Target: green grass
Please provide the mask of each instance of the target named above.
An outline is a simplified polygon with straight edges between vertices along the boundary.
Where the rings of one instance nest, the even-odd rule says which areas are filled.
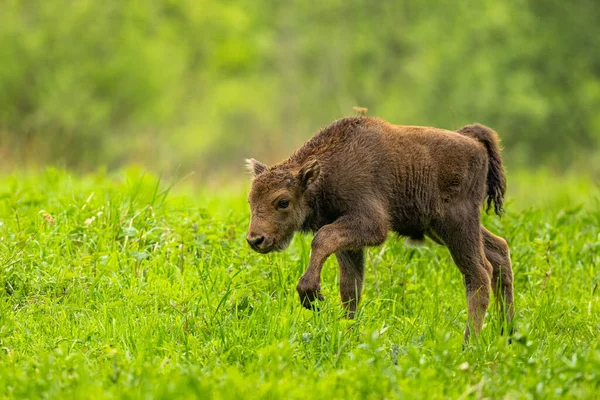
[[[407,249],[399,238],[369,252],[364,299],[357,322],[342,320],[335,260],[327,261],[323,276],[324,301],[318,314],[301,308],[294,288],[308,261],[310,238],[298,235],[286,253],[262,256],[249,251],[244,240],[249,215],[243,187],[196,192],[177,185],[171,194],[168,185],[133,169],[112,177],[101,173],[77,179],[53,168],[43,173],[20,174],[0,180],[0,396],[11,398],[422,398],[508,398],[597,397],[600,387],[600,211],[597,189],[588,181],[572,177],[559,180],[548,174],[516,174],[509,176],[510,200],[504,218],[485,217],[486,226],[509,241],[514,265],[516,296],[516,333],[511,346],[499,333],[497,313],[490,311],[482,335],[463,350],[462,337],[466,316],[464,292],[460,274],[444,248],[431,244],[420,249]]]

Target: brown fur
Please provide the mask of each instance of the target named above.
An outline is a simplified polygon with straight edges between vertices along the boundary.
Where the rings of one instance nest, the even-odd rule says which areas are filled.
[[[320,298],[320,277],[323,264],[330,255],[335,254],[340,267],[340,294],[350,318],[354,317],[361,293],[364,273],[364,247],[382,245],[389,231],[418,240],[423,239],[425,235],[448,247],[455,262],[463,275],[467,294],[469,318],[465,334],[468,340],[471,325],[476,334],[480,331],[488,305],[490,288],[505,300],[508,323],[513,317],[513,278],[507,242],[489,232],[480,224],[480,208],[487,196],[488,208],[493,205],[497,214],[501,214],[506,184],[496,132],[479,124],[463,127],[457,132],[427,127],[397,126],[377,118],[357,117],[338,120],[318,133],[288,159],[270,168],[254,160],[249,160],[249,167],[254,175],[249,200],[252,216],[247,239],[254,249],[262,253],[286,248],[296,231],[314,232],[310,262],[297,287],[302,304],[309,309],[316,298]]]

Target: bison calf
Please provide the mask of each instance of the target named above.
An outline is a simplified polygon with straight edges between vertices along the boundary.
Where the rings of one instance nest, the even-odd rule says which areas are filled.
[[[498,299],[503,299],[507,321],[511,321],[513,314],[513,275],[506,241],[485,229],[480,223],[480,209],[487,196],[487,209],[493,206],[496,214],[501,215],[506,183],[497,136],[493,130],[478,124],[466,126],[455,132],[436,128],[392,125],[378,118],[357,117],[340,119],[322,130],[286,160],[270,168],[255,160],[248,160],[248,166],[254,176],[249,198],[252,217],[246,240],[255,251],[265,253],[286,249],[296,231],[315,232],[309,264],[297,287],[302,305],[310,309],[315,298],[320,298],[320,275],[324,262],[331,254],[335,254],[340,268],[340,293],[349,318],[353,318],[360,300],[363,282],[365,247],[382,245],[389,231],[417,240],[423,240],[425,236],[447,247],[464,278],[468,305],[468,318],[465,341],[469,336],[471,326],[476,335],[482,327],[489,301],[490,288],[494,290]]]

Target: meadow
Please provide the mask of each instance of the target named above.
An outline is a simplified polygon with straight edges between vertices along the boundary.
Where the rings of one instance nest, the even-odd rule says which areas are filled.
[[[199,190],[186,182],[165,181],[133,167],[114,174],[101,171],[81,177],[51,168],[38,172],[6,174],[0,178],[0,397],[5,398],[346,398],[597,398],[600,390],[600,195],[592,179],[574,175],[510,171],[507,213],[501,218],[484,215],[484,225],[510,242],[515,277],[516,329],[511,345],[500,333],[498,313],[491,306],[482,335],[463,349],[462,336],[467,313],[462,280],[446,249],[432,243],[420,248],[407,248],[401,239],[391,237],[383,246],[369,250],[363,305],[356,321],[342,320],[336,260],[328,260],[323,273],[323,301],[317,314],[301,307],[294,288],[308,261],[310,236],[297,235],[287,252],[263,256],[250,251],[244,240],[249,217],[245,185],[211,185]]]

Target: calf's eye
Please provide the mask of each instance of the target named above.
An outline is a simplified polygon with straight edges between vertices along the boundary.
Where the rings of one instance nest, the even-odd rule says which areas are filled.
[[[289,206],[289,200],[279,200],[278,205],[277,203],[277,208],[281,209],[285,209],[286,208]]]

